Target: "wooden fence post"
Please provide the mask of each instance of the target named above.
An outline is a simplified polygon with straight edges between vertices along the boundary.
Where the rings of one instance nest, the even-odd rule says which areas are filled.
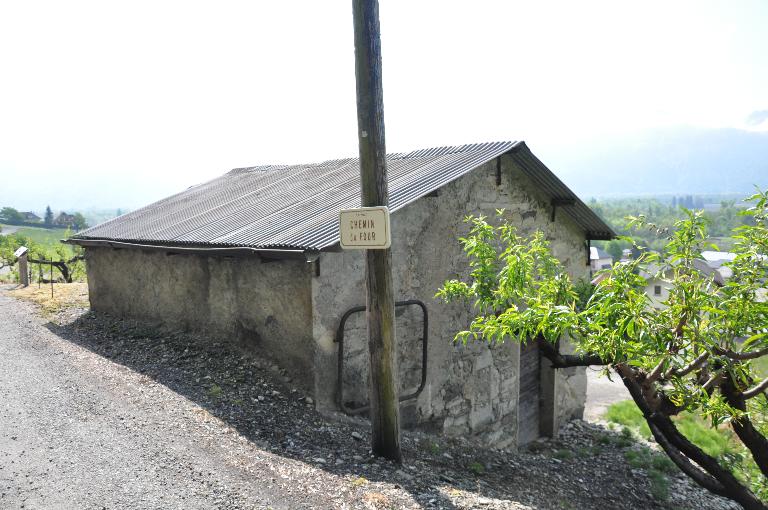
[[[28,256],[28,252],[25,252],[19,256],[18,261],[18,270],[19,274],[20,282],[23,287],[29,286]]]

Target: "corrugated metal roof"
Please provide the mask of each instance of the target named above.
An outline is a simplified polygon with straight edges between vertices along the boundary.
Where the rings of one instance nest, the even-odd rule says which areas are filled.
[[[108,240],[147,245],[217,247],[246,247],[260,249],[296,249],[312,251],[331,248],[339,242],[338,210],[360,206],[359,162],[355,158],[326,161],[318,164],[263,166],[235,169],[220,177],[78,233],[71,240]],[[560,206],[593,238],[611,237],[614,233],[530,152],[523,142],[497,142],[420,150],[405,154],[388,154],[389,208],[393,212],[501,155],[508,153],[517,160],[523,170],[554,199],[572,204]]]

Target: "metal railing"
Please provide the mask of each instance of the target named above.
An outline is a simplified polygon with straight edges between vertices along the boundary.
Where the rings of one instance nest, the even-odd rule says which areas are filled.
[[[337,384],[338,382],[338,404],[341,410],[348,414],[354,415],[364,413],[370,409],[370,404],[352,408],[345,405],[343,398],[343,379],[344,357],[344,333],[346,322],[352,314],[366,311],[366,306],[356,306],[348,310],[343,314],[334,340],[338,345]],[[401,307],[415,305],[421,308],[422,312],[422,323],[423,327],[422,338],[422,352],[421,379],[418,388],[413,392],[399,397],[399,402],[403,402],[409,400],[417,398],[423,390],[426,384],[427,373],[428,339],[428,313],[426,305],[421,300],[411,299],[396,302],[395,307]]]

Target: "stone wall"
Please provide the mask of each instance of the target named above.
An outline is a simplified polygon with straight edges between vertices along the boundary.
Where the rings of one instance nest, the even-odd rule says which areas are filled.
[[[94,310],[119,316],[159,322],[179,329],[199,331],[224,341],[234,341],[274,359],[293,373],[298,382],[308,388],[312,387],[313,356],[312,321],[310,290],[311,266],[302,260],[285,260],[262,262],[258,257],[242,258],[227,258],[190,255],[168,255],[164,252],[90,247],[85,250],[91,306]]]
[[[313,265],[301,260],[262,261],[257,258],[216,258],[131,249],[86,248],[91,303],[94,310],[154,321],[238,342],[278,361],[301,384],[314,389],[318,408],[337,410],[337,348],[334,339],[342,313],[365,302],[363,259],[361,251],[325,252]],[[496,186],[496,161],[490,162],[440,189],[436,194],[419,199],[392,215],[395,300],[420,299],[429,309],[428,383],[419,398],[403,406],[403,422],[450,435],[471,435],[494,445],[517,445],[519,393],[520,346],[514,341],[492,346],[482,343],[458,345],[452,341],[456,333],[467,327],[473,316],[472,306],[464,303],[443,304],[433,297],[446,279],[467,276],[466,260],[456,238],[467,233],[468,227],[462,220],[468,214],[494,215],[496,209],[505,208],[505,214],[524,233],[543,230],[552,243],[552,249],[574,277],[587,277],[589,270],[583,232],[560,210],[552,223],[549,201],[525,176],[510,157],[503,156],[501,185]],[[553,434],[565,420],[582,414],[587,380],[583,369],[552,371],[546,362],[541,362],[540,432],[545,435]],[[364,313],[351,317],[345,332],[344,402],[354,407],[367,403],[368,365]],[[421,314],[417,307],[397,309],[396,320],[402,393],[416,389],[421,376]]]
[[[497,208],[507,209],[505,214],[524,233],[543,230],[552,243],[553,252],[565,265],[573,277],[588,277],[589,270],[583,232],[561,210],[553,223],[548,198],[540,193],[508,156],[502,157],[502,183],[496,186],[496,162],[491,162],[439,190],[436,196],[423,197],[392,215],[393,248],[393,273],[396,300],[421,299],[429,309],[429,363],[427,387],[419,398],[403,409],[404,423],[414,423],[452,435],[472,434],[492,444],[515,444],[517,432],[519,348],[515,341],[493,346],[481,343],[454,345],[453,339],[456,332],[467,327],[474,312],[469,305],[456,303],[447,305],[434,299],[435,293],[445,280],[467,275],[466,260],[456,239],[468,231],[462,220],[466,214],[494,215]],[[320,275],[312,279],[313,324],[316,347],[315,388],[319,406],[335,409],[336,387],[336,347],[333,340],[340,317],[347,309],[364,303],[363,260],[361,252],[348,251],[337,253],[323,253],[319,259]],[[542,362],[543,433],[552,434],[564,420],[582,415],[586,392],[586,378],[583,368],[554,372]],[[367,354],[364,324],[361,313],[358,319],[349,323],[345,336],[344,390],[346,403],[359,404],[367,400]],[[396,318],[400,369],[407,388],[417,379],[420,362],[419,340],[421,329],[420,314],[404,311]]]

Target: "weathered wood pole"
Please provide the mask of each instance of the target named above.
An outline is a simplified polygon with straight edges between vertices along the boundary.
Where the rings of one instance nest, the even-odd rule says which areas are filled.
[[[29,271],[27,268],[27,252],[23,252],[19,257],[19,281],[23,287],[29,287]]]
[[[18,261],[18,270],[19,274],[20,282],[23,287],[29,286],[28,256],[27,257],[28,251],[19,256]]]
[[[372,450],[374,454],[401,463],[400,430],[394,319],[394,305],[390,249],[365,250],[366,264],[366,273],[368,341],[370,357],[370,418],[372,426]],[[378,0],[353,0],[354,37],[359,151],[360,158],[362,203],[363,207],[388,205],[388,194],[383,106],[382,68]]]

